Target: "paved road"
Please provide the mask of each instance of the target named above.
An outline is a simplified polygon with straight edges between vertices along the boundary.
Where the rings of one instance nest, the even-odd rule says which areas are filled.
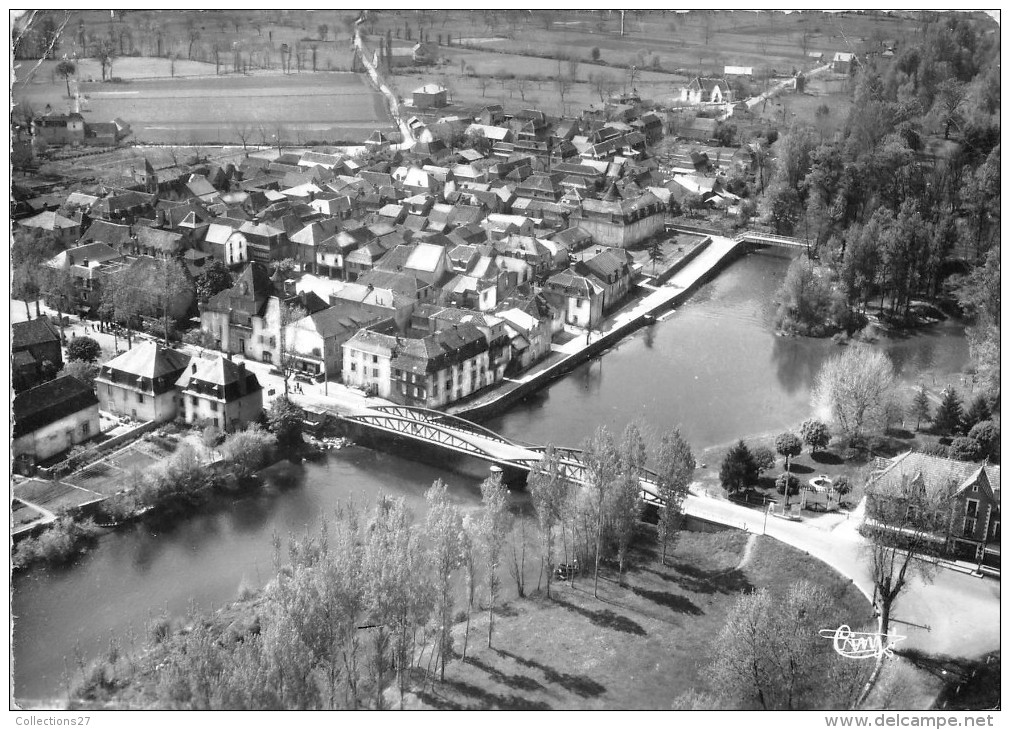
[[[893,611],[894,630],[909,637],[901,646],[959,657],[974,657],[1000,648],[1000,585],[998,580],[979,577],[957,568],[938,566],[931,583],[916,576],[896,602]],[[816,520],[793,522],[772,516],[768,518],[766,534],[810,554],[829,565],[853,582],[870,599],[873,591],[866,540],[856,531],[862,519],[861,506],[846,519],[831,526],[819,527]],[[693,494],[684,505],[689,514],[752,532],[762,533],[764,520],[763,512],[701,494]]]

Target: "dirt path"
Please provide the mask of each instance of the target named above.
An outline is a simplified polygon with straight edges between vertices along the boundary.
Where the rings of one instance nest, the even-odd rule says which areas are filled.
[[[752,558],[757,541],[758,534],[752,532],[749,537],[740,561],[735,568],[736,571],[739,571],[746,567]]]

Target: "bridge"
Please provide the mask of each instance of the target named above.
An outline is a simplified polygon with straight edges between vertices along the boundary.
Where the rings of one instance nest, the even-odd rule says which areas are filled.
[[[397,405],[376,405],[342,418],[346,421],[387,434],[408,438],[415,441],[479,459],[496,465],[511,467],[528,472],[544,457],[546,447],[509,439],[479,425],[453,415],[425,408]],[[581,450],[567,447],[555,447],[564,477],[573,483],[584,483],[586,468]],[[654,472],[643,468],[640,480],[643,500],[659,504],[657,477]]]
[[[732,239],[738,242],[746,242],[772,246],[809,250],[815,243],[810,240],[784,236],[756,230],[748,230],[738,234]]]

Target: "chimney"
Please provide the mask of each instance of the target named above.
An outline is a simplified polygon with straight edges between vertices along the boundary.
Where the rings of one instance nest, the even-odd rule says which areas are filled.
[[[192,363],[191,364],[191,372],[195,374],[197,369],[197,366],[195,362],[194,362]]]

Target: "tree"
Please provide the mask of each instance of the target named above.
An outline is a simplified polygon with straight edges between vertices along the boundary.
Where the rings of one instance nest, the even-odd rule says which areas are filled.
[[[950,452],[951,458],[962,461],[973,462],[981,461],[986,456],[986,449],[980,442],[972,438],[965,436],[959,436],[954,438],[950,446]]]
[[[38,300],[41,292],[39,284],[40,274],[38,269],[35,265],[25,262],[15,267],[12,272],[12,298],[20,299],[25,303],[27,318],[31,319],[30,301],[36,301],[36,316],[40,315]]]
[[[241,124],[233,127],[233,131],[243,146],[243,151],[247,150],[249,141],[252,137],[253,131],[248,125]]]
[[[554,565],[553,551],[554,541],[554,530],[561,520],[563,507],[567,492],[568,486],[559,457],[552,444],[548,444],[540,461],[531,469],[527,484],[528,489],[538,522],[538,526],[543,550],[541,571],[546,564],[546,590],[549,599]]]
[[[127,330],[128,347],[132,348],[132,331],[133,321],[141,309],[141,298],[140,291],[135,284],[130,267],[125,266],[108,274],[103,282],[101,311],[104,317],[126,324]]]
[[[292,403],[286,395],[277,398],[273,401],[270,408],[267,412],[267,421],[269,429],[276,437],[278,446],[284,449],[293,449],[299,447],[303,442],[304,416],[302,410]]]
[[[502,481],[501,473],[496,473],[491,477],[485,479],[481,485],[482,503],[481,532],[488,585],[487,595],[489,616],[488,637],[488,647],[492,647],[492,641],[494,622],[494,611],[500,587],[498,572],[502,547],[509,529],[510,517],[508,502],[508,491]]]
[[[698,217],[699,212],[706,207],[706,203],[700,194],[696,193],[688,193],[683,200],[683,206],[688,212],[691,217]]]
[[[934,109],[934,113],[944,128],[944,140],[948,139],[951,127],[960,127],[962,119],[960,110],[968,95],[967,87],[955,79],[945,79],[938,87]]]
[[[1000,426],[993,421],[987,420],[978,423],[973,426],[968,435],[970,439],[977,441],[982,447],[985,455],[992,463],[1000,463]]]
[[[973,399],[969,408],[965,413],[962,420],[961,429],[963,433],[969,433],[975,425],[981,422],[991,420],[992,416],[988,403],[984,395],[980,394]]]
[[[683,514],[683,503],[688,493],[696,463],[691,447],[681,434],[678,428],[674,428],[661,437],[656,459],[656,468],[658,496],[660,500],[658,534],[662,548],[662,558],[664,565],[669,548],[674,544]]]
[[[720,468],[720,481],[723,487],[731,494],[745,489],[752,485],[758,478],[758,468],[751,452],[742,439],[737,444],[730,448],[725,457]]]
[[[754,462],[759,474],[774,468],[776,460],[775,452],[771,449],[765,446],[759,446],[751,451]]]
[[[196,278],[195,285],[198,299],[201,303],[205,303],[213,296],[232,287],[232,277],[227,267],[219,260],[215,260],[206,266],[203,272]]]
[[[435,600],[438,636],[438,648],[440,678],[444,680],[445,663],[452,650],[451,628],[453,620],[453,574],[463,563],[462,545],[463,521],[459,507],[451,501],[445,483],[437,479],[424,495],[428,506],[425,530],[428,538],[431,561],[435,576]]]
[[[279,355],[278,362],[284,382],[284,395],[286,399],[289,395],[290,379],[297,368],[298,358],[289,341],[290,331],[293,325],[307,316],[307,310],[299,304],[281,301],[280,305],[279,318]]]
[[[69,360],[59,372],[56,377],[72,376],[84,383],[93,388],[98,372],[98,367],[92,362],[77,359],[79,360]]]
[[[195,19],[191,18],[186,22],[186,35],[188,43],[187,54],[187,59],[192,60],[192,52],[194,43],[202,36],[197,28]]]
[[[655,277],[656,271],[656,267],[658,263],[662,263],[665,259],[665,254],[663,249],[662,242],[658,236],[656,236],[649,242],[648,256],[653,266],[653,274]]]
[[[963,410],[960,398],[955,388],[947,388],[943,393],[943,398],[934,416],[934,425],[941,434],[952,434],[960,430],[963,418]]]
[[[593,47],[590,52],[591,59],[595,62],[598,62],[600,59],[600,49],[597,47]]]
[[[644,441],[637,426],[632,422],[625,429],[620,447],[616,478],[608,511],[613,530],[617,539],[619,570],[618,580],[623,586],[624,564],[642,512],[641,477],[646,458]]]
[[[475,520],[473,514],[468,514],[464,517],[460,540],[461,560],[464,570],[467,607],[462,658],[465,662],[468,645],[469,631],[477,584],[477,574],[478,548],[481,530],[481,523]]]
[[[595,527],[594,572],[594,596],[598,596],[598,587],[599,567],[603,533],[608,496],[615,482],[619,460],[617,447],[612,436],[606,426],[600,425],[591,437],[582,444],[583,478],[585,493],[589,503],[590,513]]]
[[[107,76],[111,77],[111,70],[115,59],[116,53],[111,40],[103,40],[95,44],[95,51],[94,55],[101,65],[102,80],[105,81]]]
[[[69,79],[76,74],[76,66],[73,61],[67,59],[63,59],[56,65],[55,70],[57,74],[65,79],[68,99],[71,95],[69,84]]]
[[[911,402],[908,414],[916,419],[916,424],[915,429],[918,433],[922,421],[929,421],[931,412],[929,397],[925,385],[920,384]]]
[[[71,339],[67,346],[67,352],[68,360],[75,361],[81,361],[89,363],[94,363],[98,360],[102,353],[102,349],[99,343],[95,339],[85,336]]]
[[[775,445],[777,453],[785,457],[786,472],[790,472],[790,462],[791,458],[800,454],[802,450],[802,443],[801,439],[791,432],[784,432],[776,437]]]
[[[857,662],[838,656],[827,641],[817,640],[818,630],[840,624],[833,597],[821,586],[803,580],[792,585],[782,596],[763,588],[739,597],[730,612],[715,644],[715,656],[710,672],[712,686],[717,688],[721,698],[719,706],[750,707],[755,703],[766,710],[822,709],[826,708],[849,709],[866,679]]]
[[[951,495],[956,487],[954,480],[920,475],[897,473],[891,479],[879,478],[867,486],[866,515],[862,531],[868,539],[867,549],[870,554],[871,575],[875,588],[875,602],[881,615],[881,633],[885,634],[889,632],[892,608],[913,573],[918,573],[926,581],[932,578],[931,561],[921,559],[934,550],[934,533],[945,531],[950,519]]]
[[[76,288],[73,274],[68,261],[62,266],[45,267],[43,289],[46,295],[47,303],[57,309],[61,340],[65,341],[64,313],[72,311],[76,298]]]
[[[885,406],[891,399],[895,381],[895,376],[892,363],[886,354],[866,346],[850,346],[842,354],[834,356],[825,362],[817,376],[812,398],[816,410],[829,413],[831,419],[849,440],[858,439],[866,428],[876,428],[883,422]]]
[[[170,323],[173,317],[173,309],[177,308],[179,300],[192,292],[192,284],[183,265],[176,259],[169,258],[157,260],[151,278],[152,289],[149,293],[156,311],[162,319],[164,340],[165,344],[169,344]]]
[[[801,433],[804,443],[810,447],[811,453],[822,451],[827,448],[830,441],[830,432],[826,424],[816,419],[807,419],[801,426]]]
[[[800,488],[800,483],[798,477],[788,472],[779,475],[776,479],[776,491],[784,496],[783,505],[788,506],[788,497],[799,494]]]

